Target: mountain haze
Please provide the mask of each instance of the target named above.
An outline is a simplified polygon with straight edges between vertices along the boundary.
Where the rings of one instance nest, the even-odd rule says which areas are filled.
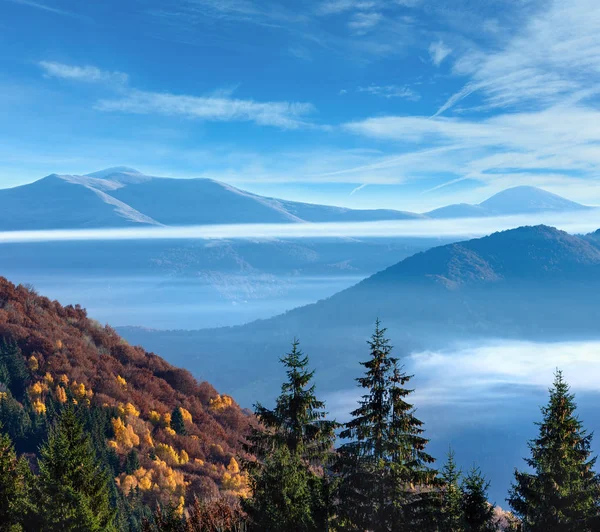
[[[292,310],[276,317],[237,327],[194,331],[156,331],[133,328],[121,329],[123,335],[131,341],[140,342],[159,352],[171,352],[174,362],[184,364],[194,372],[196,365],[216,353],[224,353],[240,373],[223,376],[200,373],[225,389],[235,391],[242,401],[264,389],[268,377],[262,369],[272,365],[297,335],[321,372],[328,376],[320,385],[330,389],[347,382],[361,355],[360,347],[378,317],[389,328],[400,353],[419,349],[443,347],[452,342],[480,337],[497,337],[553,340],[568,337],[589,337],[597,332],[598,310],[597,294],[600,289],[600,244],[592,237],[574,236],[547,226],[535,226],[505,231],[483,238],[437,247],[410,257],[325,300]],[[240,386],[241,373],[249,384]]]
[[[179,179],[148,176],[128,167],[115,167],[85,175],[50,175],[33,183],[9,189],[0,190],[0,203],[4,207],[0,213],[0,230],[65,229],[164,225],[177,226],[213,224],[264,223],[351,222],[437,218],[477,217],[517,214],[529,214],[548,211],[556,212],[581,210],[588,208],[535,187],[517,187],[503,191],[478,205],[452,205],[423,214],[387,209],[364,210],[304,203],[260,196],[211,179]]]

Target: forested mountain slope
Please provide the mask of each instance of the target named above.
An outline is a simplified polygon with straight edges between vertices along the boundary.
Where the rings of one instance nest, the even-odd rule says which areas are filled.
[[[62,306],[23,286],[16,286],[0,277],[0,423],[15,443],[18,452],[34,456],[58,413],[67,404],[72,404],[88,422],[95,450],[109,468],[125,504],[140,508],[155,508],[156,502],[171,503],[181,508],[190,504],[196,496],[207,499],[219,496],[243,496],[247,491],[246,478],[237,465],[244,455],[240,447],[251,418],[228,396],[219,394],[210,384],[197,382],[188,371],[173,367],[158,356],[127,344],[115,331],[88,318],[85,310],[77,306]]]

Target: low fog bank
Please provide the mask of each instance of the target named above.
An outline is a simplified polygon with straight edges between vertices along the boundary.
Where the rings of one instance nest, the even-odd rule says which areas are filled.
[[[417,409],[417,416],[424,421],[427,435],[431,440],[430,449],[441,466],[450,445],[456,450],[458,463],[465,470],[476,462],[491,480],[491,498],[503,506],[515,467],[524,468],[523,458],[528,455],[527,440],[537,435],[534,422],[541,420],[540,407],[546,403],[555,370],[560,367],[576,396],[579,414],[587,429],[598,434],[593,444],[594,451],[600,454],[600,412],[597,407],[600,396],[600,341],[538,342],[490,340],[483,342],[458,345],[445,350],[416,352],[402,359],[406,370],[415,376],[409,384],[416,390],[410,399]],[[355,408],[360,392],[359,388],[350,388],[325,395],[329,412],[341,422],[349,418],[348,413]],[[357,377],[362,369],[357,366]]]
[[[551,212],[521,215],[474,218],[404,220],[365,222],[239,224],[184,226],[179,227],[169,226],[92,229],[78,229],[7,231],[0,232],[0,243],[69,241],[138,240],[217,239],[328,238],[420,237],[471,238],[522,226],[543,224],[553,226],[571,233],[587,233],[600,228],[600,209],[591,209],[586,211],[555,213]]]

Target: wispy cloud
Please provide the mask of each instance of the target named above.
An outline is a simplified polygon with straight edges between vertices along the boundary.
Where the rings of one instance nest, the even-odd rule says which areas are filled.
[[[595,178],[600,170],[600,153],[597,148],[600,138],[600,133],[596,125],[600,120],[600,111],[582,106],[556,106],[540,112],[501,114],[482,120],[473,120],[438,117],[431,118],[414,116],[405,117],[391,116],[374,118],[346,124],[346,130],[372,138],[395,142],[404,147],[424,143],[446,149],[447,172],[455,172],[458,179],[473,179],[483,182],[500,181],[513,173],[515,178],[529,180],[530,184],[544,171],[548,177],[562,174],[566,183],[570,180],[574,182],[583,177]],[[424,165],[437,165],[436,160]]]
[[[229,97],[198,96],[180,95],[132,90],[124,97],[111,100],[103,100],[98,103],[96,108],[102,111],[118,112],[138,114],[155,114],[213,121],[249,121],[261,125],[273,126],[288,129],[292,129],[309,125],[302,120],[304,116],[314,111],[312,104],[306,103],[284,102],[257,102],[252,100],[236,99]]]
[[[444,44],[443,41],[431,42],[428,50],[431,58],[432,63],[437,67],[441,64],[444,60],[452,51],[449,47]]]
[[[413,90],[406,86],[388,85],[381,86],[379,85],[370,85],[363,87],[358,87],[356,92],[362,92],[385,98],[400,98],[412,101],[416,101],[420,99],[420,95]]]
[[[353,10],[368,10],[379,6],[379,1],[370,0],[328,0],[320,3],[317,9],[317,13],[321,15],[333,15],[342,13]]]
[[[7,1],[18,4],[49,12],[60,15],[74,17],[78,17],[78,15],[74,13],[54,7],[53,6],[31,0],[7,0]]]
[[[91,83],[109,83],[123,85],[128,82],[128,75],[121,72],[113,72],[100,69],[94,66],[74,66],[56,62],[42,61],[38,63],[46,76]]]
[[[351,196],[368,186],[368,183],[364,183],[366,184],[362,184],[352,190],[349,195]]]
[[[359,12],[354,15],[348,23],[349,28],[358,34],[363,34],[369,31],[376,26],[382,21],[383,17],[382,13],[376,12]]]
[[[470,77],[469,85],[472,90],[458,92],[464,97],[475,89],[484,96],[486,105],[490,107],[505,107],[526,104],[540,107],[556,104],[566,97],[600,82],[600,36],[597,30],[600,24],[600,13],[594,0],[575,0],[567,3],[554,0],[550,5],[533,16],[521,31],[498,52],[471,51],[456,62],[454,69],[457,74]],[[443,106],[446,110],[460,99],[454,95]]]

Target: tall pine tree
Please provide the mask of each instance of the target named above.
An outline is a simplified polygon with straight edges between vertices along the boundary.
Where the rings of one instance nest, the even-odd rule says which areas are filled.
[[[47,442],[40,451],[37,507],[40,530],[61,532],[76,531],[107,531],[114,530],[114,511],[111,506],[109,484],[111,480],[106,471],[100,466],[90,440],[72,406],[63,411],[55,425],[51,428]]]
[[[351,440],[340,447],[338,468],[341,475],[339,516],[340,526],[354,530],[372,530],[376,532],[410,528],[426,518],[423,513],[429,492],[429,484],[433,483],[436,473],[427,466],[435,460],[424,451],[428,441],[423,436],[422,422],[415,417],[413,406],[405,400],[414,391],[405,387],[411,378],[398,367],[398,360],[392,356],[392,347],[385,335],[386,331],[377,319],[375,331],[368,343],[370,348],[370,359],[361,363],[366,369],[365,375],[357,379],[359,386],[365,390],[357,409],[351,413],[352,418],[341,433],[341,438]]]
[[[592,435],[587,433],[579,419],[575,414],[576,405],[561,372],[557,370],[547,406],[542,408],[543,420],[538,425],[539,433],[537,438],[529,442],[531,457],[525,460],[533,473],[515,471],[515,479],[508,500],[516,515],[522,519],[524,531],[545,531],[554,530],[580,532],[599,530],[600,480],[593,470],[597,458],[591,456],[590,448]]]
[[[255,429],[249,438],[248,450],[257,457],[257,462],[249,464],[249,468],[253,497],[248,501],[247,508],[258,530],[271,531],[327,531],[328,513],[327,509],[328,491],[328,481],[322,468],[329,460],[333,445],[337,423],[326,420],[325,404],[316,398],[313,380],[314,372],[308,369],[309,360],[299,348],[299,342],[295,339],[291,352],[280,360],[286,369],[287,379],[283,384],[274,409],[269,409],[257,403],[255,412],[262,425],[260,429]]]
[[[464,517],[464,529],[468,532],[491,532],[497,529],[494,524],[494,510],[495,506],[489,503],[487,499],[487,493],[489,486],[489,482],[484,478],[479,469],[474,467],[463,480],[462,487],[463,496],[462,505]]]
[[[441,504],[438,522],[440,532],[456,532],[464,529],[464,521],[462,504],[463,500],[460,482],[461,476],[461,472],[456,465],[454,452],[451,448],[448,453],[447,460],[442,469],[440,475],[441,491]]]
[[[28,517],[31,512],[31,503],[29,493],[32,480],[29,465],[24,458],[18,459],[11,440],[7,434],[0,433],[0,532],[18,530],[28,526]]]

